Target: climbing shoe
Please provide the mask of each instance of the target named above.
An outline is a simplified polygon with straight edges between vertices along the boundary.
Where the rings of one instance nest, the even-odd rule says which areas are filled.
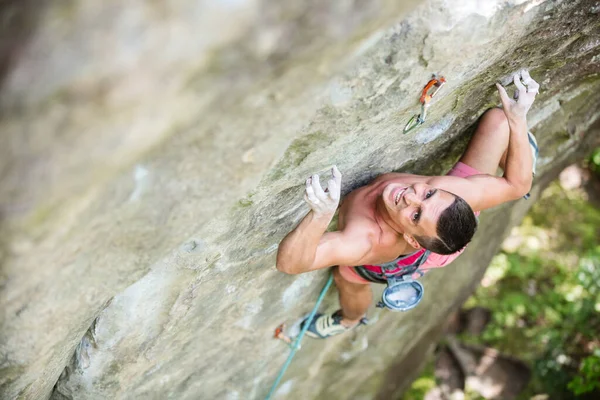
[[[532,173],[534,177],[536,173],[536,167],[537,159],[539,154],[539,150],[537,142],[534,136],[531,132],[528,131],[528,133],[529,143],[531,148],[533,160],[533,164]],[[527,193],[523,198],[525,199],[529,199],[531,193]]]
[[[324,339],[347,331],[353,328],[353,327],[348,328],[341,324],[343,317],[340,309],[331,314],[323,314],[317,313],[313,319],[306,332],[307,335],[314,338]],[[302,322],[301,326],[303,329],[306,320]]]

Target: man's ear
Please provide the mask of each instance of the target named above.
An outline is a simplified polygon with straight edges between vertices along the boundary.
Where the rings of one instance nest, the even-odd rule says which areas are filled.
[[[405,233],[403,235],[405,241],[414,248],[417,249],[421,249],[422,246],[419,243],[412,235]]]

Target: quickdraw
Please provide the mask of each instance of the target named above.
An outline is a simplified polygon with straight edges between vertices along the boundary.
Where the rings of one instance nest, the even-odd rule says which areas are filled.
[[[430,106],[431,99],[435,96],[446,82],[446,79],[442,76],[438,78],[436,75],[433,75],[432,79],[426,84],[422,91],[420,99],[421,107],[421,114],[416,114],[409,120],[404,129],[404,135],[410,131],[425,122],[427,111]],[[433,92],[429,95],[429,91],[434,88]]]

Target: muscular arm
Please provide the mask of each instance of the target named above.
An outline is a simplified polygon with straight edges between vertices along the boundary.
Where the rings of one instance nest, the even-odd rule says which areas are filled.
[[[496,206],[505,202],[518,199],[526,194],[530,190],[532,182],[532,169],[533,159],[528,137],[526,115],[533,102],[539,86],[530,76],[528,72],[523,70],[514,76],[514,83],[520,93],[516,101],[510,98],[503,87],[498,84],[498,89],[503,105],[503,109],[508,121],[510,131],[509,142],[503,176],[497,177],[487,174],[470,176],[465,179],[448,177],[444,185],[450,191],[464,198],[476,212]],[[526,88],[523,83],[528,84]]]
[[[311,211],[294,230],[289,233],[279,245],[277,257],[277,269],[288,274],[297,274],[337,265],[355,265],[370,249],[370,243],[367,235],[359,235],[357,231],[347,229],[343,231],[325,232],[331,218],[320,218]]]
[[[279,246],[277,256],[277,270],[290,274],[295,274],[305,272],[312,270],[316,256],[316,252],[319,244],[332,217],[320,218],[315,216],[314,212],[310,211],[296,228],[289,233],[282,241]]]
[[[529,75],[528,71],[524,70],[514,76],[514,82],[518,92],[518,99],[514,100],[509,97],[506,91],[501,85],[497,84],[503,107],[509,125],[510,135],[503,177],[496,177],[485,175],[476,175],[468,177],[468,181],[474,184],[469,203],[474,209],[479,210],[490,208],[505,202],[518,199],[526,194],[530,190],[532,182],[532,169],[533,159],[527,133],[527,126],[526,115],[534,100],[538,90],[539,86]]]
[[[314,175],[307,180],[306,185],[305,200],[311,208],[309,212],[295,229],[290,232],[280,243],[277,256],[277,269],[283,272],[291,274],[297,274],[340,264],[351,264],[359,260],[370,248],[370,243],[366,234],[359,229],[351,229],[347,227],[342,231],[330,232],[325,232],[333,217],[339,203],[341,184],[341,174],[334,165],[332,169],[332,176],[328,183],[327,191],[323,190],[319,182],[319,175]]]
[[[506,202],[518,199],[525,195],[530,190],[532,182],[532,165],[533,161],[527,133],[527,123],[525,118],[519,120],[509,120],[510,135],[505,166],[504,176],[500,177],[489,175],[474,175],[466,178],[469,183],[469,188],[465,193],[464,199],[471,205],[473,209],[478,211],[490,208]]]

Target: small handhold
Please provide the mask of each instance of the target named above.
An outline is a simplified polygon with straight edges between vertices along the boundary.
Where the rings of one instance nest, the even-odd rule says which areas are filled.
[[[255,162],[255,148],[252,148],[248,150],[242,155],[242,162],[245,164],[250,164]]]
[[[182,248],[183,251],[190,253],[197,247],[197,243],[193,240],[191,240],[183,245]]]

